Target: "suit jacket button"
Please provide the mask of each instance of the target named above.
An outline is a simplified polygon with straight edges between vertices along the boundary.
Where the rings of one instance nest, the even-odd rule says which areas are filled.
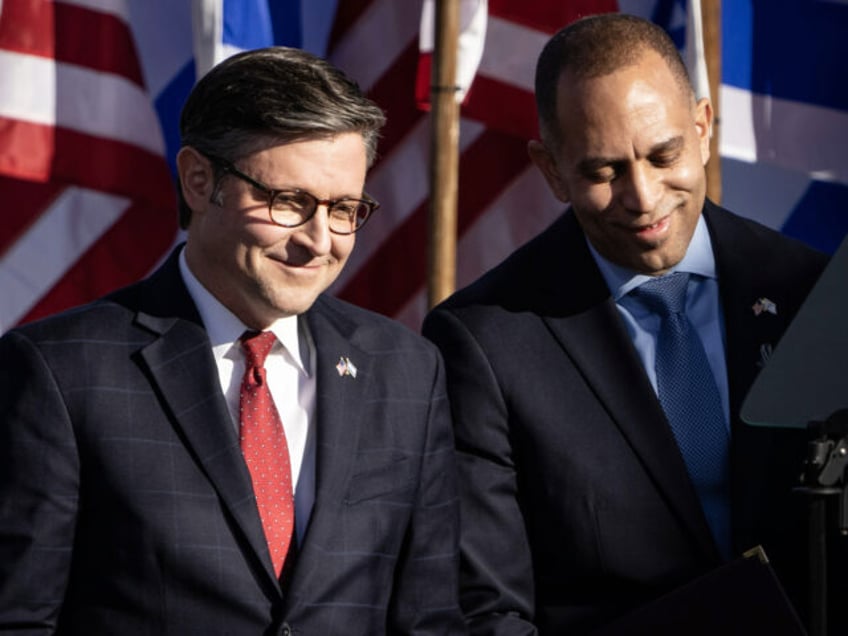
[[[292,630],[288,623],[283,623],[280,628],[279,632],[279,636],[291,636],[292,634]]]

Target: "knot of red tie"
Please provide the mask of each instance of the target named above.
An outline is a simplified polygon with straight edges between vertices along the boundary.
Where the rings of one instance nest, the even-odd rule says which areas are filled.
[[[269,331],[260,332],[248,331],[242,335],[240,340],[245,353],[245,362],[246,366],[244,380],[247,387],[264,385],[266,376],[264,366],[265,361],[276,341],[275,335]]]

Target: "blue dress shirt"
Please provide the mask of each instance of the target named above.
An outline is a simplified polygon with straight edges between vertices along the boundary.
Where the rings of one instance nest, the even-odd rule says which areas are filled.
[[[692,274],[687,290],[686,313],[702,340],[720,395],[726,425],[729,426],[729,396],[724,347],[724,328],[714,256],[705,220],[701,215],[684,258],[671,271],[686,272]],[[599,254],[587,239],[589,249],[607,284],[653,387],[657,390],[655,363],[656,341],[661,319],[628,293],[651,278],[613,263]]]

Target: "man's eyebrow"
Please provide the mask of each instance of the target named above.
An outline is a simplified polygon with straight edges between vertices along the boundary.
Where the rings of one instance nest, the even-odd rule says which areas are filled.
[[[580,161],[577,165],[578,170],[582,173],[590,174],[606,167],[615,167],[627,161],[626,159],[600,156],[598,157],[590,157]],[[683,146],[685,142],[682,135],[678,135],[658,143],[651,147],[648,154],[650,156],[660,153],[674,152],[680,150]]]
[[[656,145],[651,149],[652,153],[677,150],[683,147],[685,142],[682,135],[678,135]]]

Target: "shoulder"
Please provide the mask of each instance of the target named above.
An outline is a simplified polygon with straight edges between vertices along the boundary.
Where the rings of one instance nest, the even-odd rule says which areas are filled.
[[[516,250],[500,263],[469,285],[459,290],[430,313],[451,312],[456,314],[485,316],[487,320],[493,313],[511,317],[537,315],[564,316],[577,314],[596,306],[609,296],[609,292],[601,274],[589,251],[585,237],[573,213],[566,211],[545,230]]]
[[[14,395],[40,395],[50,386],[67,387],[76,385],[84,378],[90,378],[106,373],[116,373],[119,367],[123,368],[132,352],[133,340],[130,331],[131,321],[126,310],[119,305],[105,301],[98,302],[76,308],[17,327],[4,334],[0,340],[0,382],[3,386],[1,401],[17,399]]]
[[[76,340],[94,338],[102,334],[120,330],[131,321],[132,313],[118,303],[103,298],[91,303],[60,312],[17,327],[8,332],[5,336],[17,336],[36,342],[67,340]]]
[[[327,295],[321,295],[306,315],[307,323],[316,348],[319,369],[323,363],[329,369],[348,356],[362,374],[370,378],[372,390],[411,396],[432,396],[434,390],[439,394],[444,393],[443,358],[434,344],[396,320]]]
[[[343,337],[350,339],[363,349],[376,350],[384,350],[388,347],[399,351],[432,352],[432,345],[420,335],[398,321],[394,319],[323,293],[307,313],[309,323],[313,330],[329,328]]]
[[[453,295],[450,304],[455,305],[480,299],[501,300],[518,290],[509,283],[521,280],[523,288],[532,287],[543,281],[543,272],[561,259],[563,252],[563,246],[582,239],[582,235],[572,214],[567,213],[562,215],[543,231],[516,249],[498,264],[486,272],[475,281]]]
[[[739,216],[709,203],[705,208],[705,215],[712,239],[719,285],[726,321],[741,325],[752,315],[748,308],[758,299],[766,298],[780,308],[780,321],[771,321],[777,327],[788,324],[816,284],[829,261],[829,257],[801,242],[752,220]]]
[[[78,306],[16,327],[2,336],[6,347],[20,347],[26,343],[32,348],[40,350],[45,357],[62,356],[78,357],[87,349],[105,349],[116,350],[120,344],[137,343],[144,339],[136,320],[139,310],[136,298],[146,281],[131,285],[90,303]]]
[[[736,214],[707,201],[705,205],[704,213],[714,243],[713,247],[720,265],[728,262],[739,268],[746,268],[762,272],[762,276],[784,277],[789,281],[814,281],[828,264],[829,256],[792,237],[783,234],[758,222]]]
[[[765,246],[778,246],[782,249],[812,260],[826,261],[828,256],[803,242],[780,232],[761,223],[728,210],[713,203],[708,200],[705,204],[704,213],[709,227],[713,236],[721,242],[732,243],[737,242],[747,246],[752,249]]]

